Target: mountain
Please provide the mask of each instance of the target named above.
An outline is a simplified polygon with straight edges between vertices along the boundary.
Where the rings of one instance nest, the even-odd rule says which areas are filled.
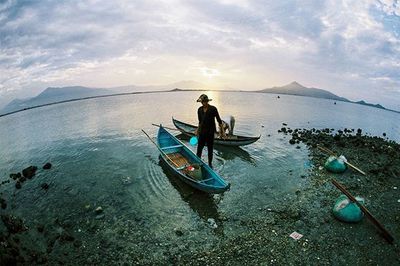
[[[50,87],[46,89],[38,95],[32,98],[24,99],[16,99],[12,101],[4,107],[1,111],[1,113],[7,113],[32,107],[40,105],[48,104],[62,101],[66,101],[74,99],[104,95],[111,94],[112,91],[104,89],[97,89],[78,86],[74,86],[70,87],[64,87],[58,88]]]
[[[301,85],[295,81],[291,83],[287,85],[281,87],[277,87],[269,88],[258,91],[259,92],[268,93],[281,94],[294,95],[311,97],[329,99],[348,102],[350,101],[346,98],[340,97],[328,91],[320,89],[314,88],[308,88]]]
[[[364,105],[377,108],[391,111],[398,112],[394,110],[388,109],[379,104],[374,104],[368,103],[362,100],[358,101],[351,101],[343,97],[338,96],[326,90],[314,88],[309,88],[305,87],[295,81],[287,85],[280,87],[274,87],[261,90],[255,92],[266,93],[282,94],[289,95],[303,96],[310,97],[328,99],[347,102]]]

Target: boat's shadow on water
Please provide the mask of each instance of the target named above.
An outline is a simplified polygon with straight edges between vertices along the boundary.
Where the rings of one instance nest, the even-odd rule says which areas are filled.
[[[217,156],[220,157],[225,160],[234,160],[235,158],[239,158],[246,162],[247,162],[253,165],[256,165],[256,161],[247,151],[240,147],[219,145],[215,144],[214,147],[214,151]],[[179,135],[174,136],[181,140],[185,140],[187,141],[191,138],[183,134],[179,134]]]
[[[219,194],[218,199],[220,200],[215,199],[213,195],[198,190],[193,188],[185,183],[179,179],[159,156],[159,164],[175,189],[178,191],[184,201],[188,203],[189,206],[194,212],[198,214],[200,218],[204,220],[210,228],[213,228],[213,222],[218,226],[212,230],[219,235],[223,235],[223,221],[218,211],[217,204],[222,198],[224,196]]]

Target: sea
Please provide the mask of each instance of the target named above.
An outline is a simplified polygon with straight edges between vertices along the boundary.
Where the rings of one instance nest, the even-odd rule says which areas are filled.
[[[362,129],[363,134],[383,137],[400,143],[400,113],[344,102],[295,96],[245,92],[204,91],[212,99],[211,104],[217,107],[221,117],[231,115],[236,119],[234,134],[261,137],[256,143],[238,148],[216,146],[214,150],[214,170],[231,185],[230,190],[220,195],[207,195],[194,190],[176,178],[160,160],[158,148],[143,134],[142,129],[155,139],[158,127],[151,124],[166,126],[192,150],[197,150],[173,128],[172,118],[197,125],[197,108],[201,105],[196,102],[200,92],[190,91],[178,91],[126,95],[83,100],[46,106],[0,117],[0,182],[8,180],[11,173],[16,173],[31,165],[39,167],[35,177],[24,182],[21,189],[16,189],[14,181],[0,185],[0,196],[7,201],[7,208],[1,212],[21,217],[29,228],[44,226],[47,236],[34,231],[26,236],[35,248],[49,254],[49,260],[55,263],[64,255],[77,263],[103,261],[120,261],[142,256],[150,262],[161,261],[171,252],[183,249],[206,250],[218,240],[237,237],[246,229],[238,223],[243,217],[260,217],[260,209],[273,208],[276,202],[295,200],[295,192],[309,185],[305,177],[312,167],[307,147],[302,143],[294,145],[289,144],[290,137],[278,132],[285,124],[291,128],[321,129],[332,128],[336,130],[351,129]],[[58,239],[49,244],[52,235],[66,230],[75,240],[74,245],[63,245]],[[49,161],[52,165],[51,169],[45,170],[41,167]],[[203,160],[207,161],[207,148],[203,152]],[[49,184],[48,190],[41,187],[43,183]],[[81,251],[77,256],[76,247]]]

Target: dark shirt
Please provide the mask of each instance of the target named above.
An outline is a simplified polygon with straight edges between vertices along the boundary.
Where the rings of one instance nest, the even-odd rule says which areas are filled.
[[[217,109],[215,106],[209,105],[207,110],[205,113],[203,110],[203,106],[199,107],[198,112],[198,118],[200,127],[199,132],[199,134],[214,134],[215,131],[216,133],[215,119],[214,121],[215,117],[220,125],[222,122]]]

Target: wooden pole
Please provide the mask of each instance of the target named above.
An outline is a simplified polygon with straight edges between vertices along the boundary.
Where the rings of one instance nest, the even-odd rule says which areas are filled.
[[[163,128],[165,128],[171,130],[182,132],[178,129],[172,128],[163,126]],[[159,127],[161,126],[153,123],[151,124],[154,126]]]
[[[326,148],[321,146],[318,144],[317,146],[320,150],[325,152],[331,155],[336,157],[337,158],[339,157],[332,151]],[[365,175],[366,175],[366,173],[357,167],[350,163],[346,161],[345,160],[345,164],[346,164],[350,167],[362,174]]]
[[[382,233],[384,238],[391,244],[393,243],[394,239],[391,235],[377,219],[368,211],[366,207],[365,207],[361,204],[339,183],[334,179],[331,182],[353,202],[360,208],[373,224],[380,229]]]
[[[150,140],[158,149],[163,155],[165,155],[167,159],[173,163],[176,167],[177,168],[179,168],[179,164],[178,166],[168,155],[168,154],[165,153],[151,138],[142,128],[142,131]]]

